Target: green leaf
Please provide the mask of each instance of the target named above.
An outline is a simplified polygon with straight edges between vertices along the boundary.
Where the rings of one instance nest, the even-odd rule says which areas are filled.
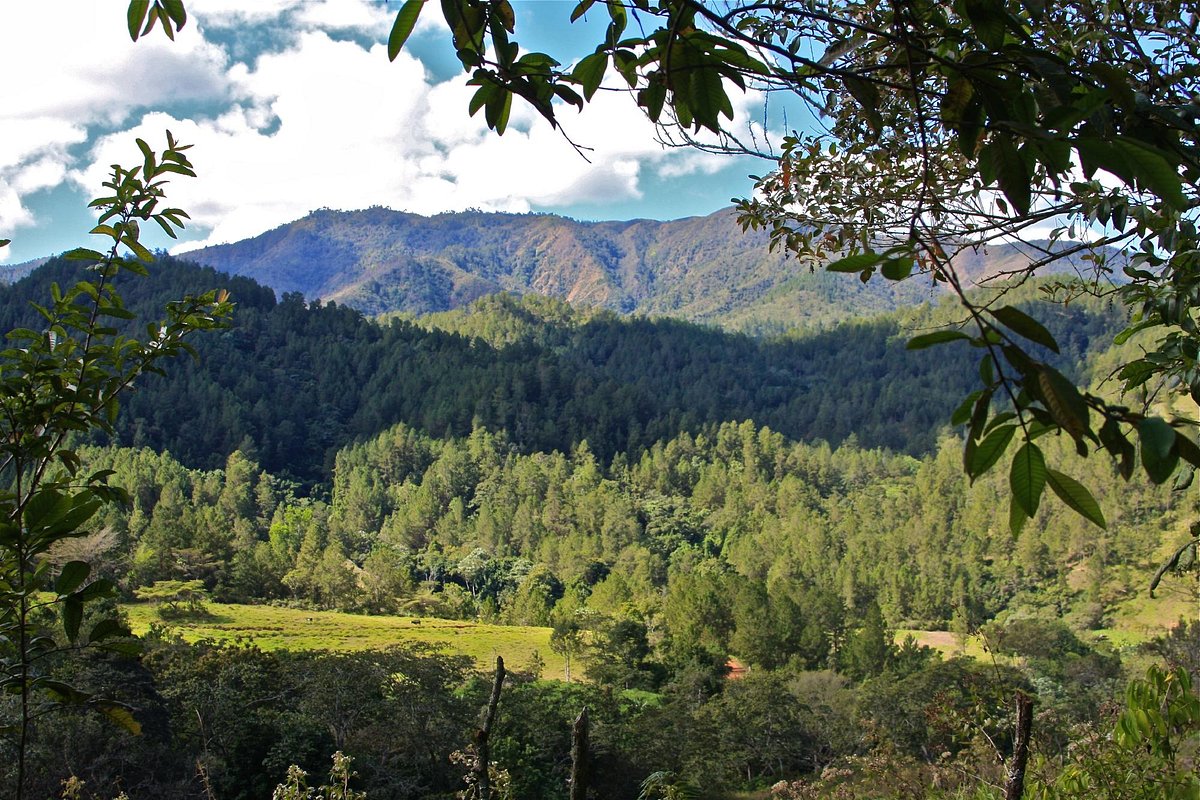
[[[603,52],[596,52],[582,59],[576,66],[572,72],[572,79],[578,82],[583,90],[584,99],[590,100],[598,89],[602,81],[608,65],[608,54]]]
[[[1187,209],[1188,201],[1182,189],[1182,179],[1163,152],[1128,135],[1104,139],[1081,137],[1074,142],[1086,175],[1090,177],[1097,168],[1106,170],[1120,178],[1128,185],[1135,185],[1151,192],[1176,209]]]
[[[69,640],[73,642],[77,639],[83,614],[83,602],[73,596],[64,601],[62,608],[62,613],[64,630]]]
[[[187,19],[185,6],[182,0],[161,0],[162,4],[165,9],[167,14],[175,24],[176,29],[180,29],[184,27]]]
[[[595,2],[595,0],[581,0],[574,9],[570,17],[570,22],[574,23],[586,13]]]
[[[1011,535],[1015,538],[1019,536],[1025,524],[1030,519],[1014,496],[1010,501],[1009,518],[1009,524]]]
[[[999,135],[986,147],[991,154],[992,164],[999,187],[1019,214],[1023,215],[1028,214],[1031,204],[1031,178],[1028,166],[1012,140],[1007,136]]]
[[[987,47],[993,49],[1000,49],[1004,43],[1006,22],[1003,5],[991,0],[964,0],[964,9],[974,32],[980,41]]]
[[[397,57],[414,29],[416,23],[425,4],[425,0],[407,0],[398,12],[390,33],[388,43],[388,59],[393,62]]]
[[[1148,418],[1141,421],[1138,426],[1138,433],[1141,446],[1141,459],[1144,470],[1153,483],[1160,484],[1167,480],[1173,472],[1178,462],[1178,453],[1176,447],[1176,433],[1172,427],[1160,418]]]
[[[1025,313],[1012,306],[1005,306],[989,310],[991,315],[1007,328],[1025,338],[1042,345],[1056,353],[1060,352],[1059,347],[1055,339],[1043,325]]]
[[[647,84],[638,94],[638,105],[646,109],[646,113],[651,122],[657,122],[661,114],[666,98],[666,86],[659,75],[657,80],[650,80]]]
[[[995,428],[979,443],[967,467],[968,475],[972,481],[989,470],[1000,458],[1006,450],[1016,431],[1016,425],[1006,424]]]
[[[976,390],[967,396],[953,413],[950,420],[951,424],[955,426],[966,424],[971,418],[972,409],[980,397],[984,395],[986,390]]]
[[[63,566],[59,576],[54,586],[55,592],[61,596],[74,592],[87,578],[92,568],[88,563],[76,560],[69,562]]]
[[[1151,191],[1178,211],[1188,209],[1188,201],[1183,192],[1181,178],[1178,172],[1167,160],[1161,152],[1136,140],[1126,137],[1118,137],[1114,142],[1121,155],[1132,168],[1139,185]]]
[[[883,120],[878,110],[880,103],[880,97],[878,89],[874,82],[861,78],[851,73],[847,73],[842,76],[844,85],[849,94],[854,98],[867,118],[867,122],[874,136],[877,137],[881,135],[883,128]]]
[[[96,262],[104,261],[104,255],[97,251],[85,248],[76,248],[64,254],[64,258],[72,260],[82,260]]]
[[[119,621],[112,618],[108,618],[100,621],[94,626],[88,636],[88,643],[94,643],[99,642],[112,637],[121,636],[130,636],[131,633],[128,628]]]
[[[103,597],[110,597],[115,595],[116,591],[116,587],[110,580],[101,578],[92,582],[72,596],[83,602],[88,602]]]
[[[127,10],[127,18],[128,30],[132,40],[137,41],[141,33],[143,21],[144,21],[149,7],[149,0],[131,0]]]
[[[1107,528],[1106,521],[1101,509],[1087,488],[1072,478],[1053,469],[1047,471],[1047,482],[1056,495],[1069,507],[1101,528]]]
[[[1027,442],[1016,452],[1010,470],[1010,487],[1014,499],[1028,518],[1032,518],[1036,514],[1047,479],[1047,471],[1044,456],[1039,448],[1031,442]]]
[[[129,709],[125,707],[114,703],[109,702],[99,704],[99,710],[109,719],[134,735],[140,735],[142,731],[141,725],[135,718]]]
[[[1200,447],[1187,436],[1177,432],[1175,442],[1176,450],[1180,457],[1189,464],[1200,467]]]
[[[953,341],[968,340],[972,337],[960,331],[942,330],[916,336],[907,341],[906,350],[918,350]]]
[[[884,262],[880,270],[884,278],[893,281],[899,281],[908,277],[912,272],[914,268],[914,261],[910,258],[894,258]]]
[[[839,259],[826,265],[826,270],[831,272],[850,273],[857,273],[880,262],[885,257],[881,254],[868,251]]]
[[[1038,387],[1048,409],[1056,422],[1075,439],[1079,440],[1090,431],[1089,410],[1086,402],[1073,383],[1056,370],[1044,364],[1038,368]]]

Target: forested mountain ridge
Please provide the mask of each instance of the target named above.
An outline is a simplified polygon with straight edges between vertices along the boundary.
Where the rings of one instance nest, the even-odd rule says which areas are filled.
[[[951,411],[974,384],[975,356],[967,347],[950,346],[937,358],[905,349],[906,332],[900,316],[850,322],[828,331],[777,339],[761,339],[668,319],[626,318],[604,311],[579,312],[556,300],[499,296],[419,324],[397,318],[380,325],[339,304],[306,303],[294,293],[277,301],[269,288],[166,257],[153,266],[151,279],[131,281],[123,290],[129,307],[151,318],[169,297],[221,286],[229,287],[238,306],[230,329],[197,339],[198,360],[181,359],[163,377],[151,376],[127,400],[118,421],[118,443],[169,451],[191,467],[215,468],[238,447],[252,453],[268,471],[310,484],[326,481],[337,449],[401,422],[438,437],[467,435],[476,426],[506,431],[521,452],[568,451],[584,439],[605,463],[619,452],[635,456],[655,442],[723,422],[751,419],[796,440],[840,443],[852,434],[864,445],[918,454],[931,450]],[[1060,367],[1072,372],[1111,337],[1121,321],[1076,303],[1048,321],[1063,350]],[[71,262],[55,260],[0,293],[0,325],[36,324],[27,301],[43,298],[51,279],[68,286],[74,281]]]
[[[582,222],[547,214],[449,213],[428,217],[381,208],[356,211],[321,210],[248,240],[191,251],[186,257],[230,273],[250,276],[282,293],[299,292],[307,298],[344,303],[371,315],[395,310],[419,314],[461,307],[480,297],[502,291],[540,294],[618,311],[670,316],[742,330],[756,331],[828,325],[847,318],[879,313],[922,302],[940,294],[940,289],[921,277],[895,284],[849,280],[770,251],[765,232],[742,232],[733,210],[673,221]],[[967,281],[1011,267],[1012,247],[996,246],[961,260]]]

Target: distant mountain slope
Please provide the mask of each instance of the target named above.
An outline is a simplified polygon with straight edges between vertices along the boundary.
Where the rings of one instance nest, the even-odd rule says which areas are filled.
[[[895,287],[879,281],[866,285],[843,276],[830,275],[770,252],[763,233],[742,233],[732,210],[676,221],[581,222],[551,215],[521,215],[467,212],[426,217],[379,208],[352,212],[322,210],[249,240],[192,251],[187,257],[230,273],[249,276],[278,290],[346,304],[370,314],[396,310],[419,313],[453,309],[496,291],[540,294],[619,311],[666,315],[749,330],[831,323],[844,318],[881,312],[928,299],[933,291],[927,280],[912,280]]]
[[[13,283],[30,274],[39,267],[48,261],[49,257],[42,257],[19,263],[0,265],[0,285],[7,285]]]

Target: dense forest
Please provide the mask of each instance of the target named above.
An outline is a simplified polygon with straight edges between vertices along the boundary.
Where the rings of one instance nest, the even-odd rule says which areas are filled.
[[[203,615],[210,600],[551,627],[551,647],[576,663],[574,683],[532,671],[508,680],[492,748],[496,785],[510,798],[565,798],[573,721],[585,705],[591,714],[595,797],[726,796],[747,789],[782,800],[851,796],[883,787],[895,797],[975,797],[1012,745],[1014,691],[1036,697],[1040,786],[1073,798],[1059,783],[1134,756],[1099,744],[1118,719],[1111,702],[1150,659],[1196,674],[1198,625],[1182,625],[1140,647],[1117,648],[1098,637],[1195,520],[1194,498],[1142,481],[1120,482],[1104,459],[1071,459],[1071,441],[1046,441],[1045,450],[1097,493],[1110,521],[1104,530],[1050,500],[1016,540],[1008,532],[1002,475],[966,481],[959,437],[942,424],[973,379],[971,354],[948,349],[939,360],[905,350],[904,336],[952,313],[939,307],[765,341],[669,320],[628,319],[543,298],[500,295],[444,315],[374,322],[345,307],[313,303],[165,258],[152,277],[124,290],[130,307],[153,308],[184,292],[227,284],[239,305],[232,327],[196,340],[198,356],[146,381],[123,407],[115,441],[80,444],[83,461],[129,491],[130,503],[105,507],[82,535],[51,552],[51,569],[82,559],[119,585],[122,599],[158,598],[166,615]],[[136,659],[86,650],[57,656],[54,675],[129,707],[143,733],[132,738],[85,708],[47,709],[30,747],[41,797],[72,790],[78,796],[266,798],[296,764],[320,781],[336,751],[353,757],[354,784],[373,798],[448,798],[464,790],[473,727],[489,686],[467,660],[415,647],[360,653],[262,651],[249,644],[186,644],[164,627],[150,630]],[[1115,318],[1079,302],[1052,320],[1065,369],[1083,380],[1102,377]],[[983,635],[992,661],[946,656],[894,634],[901,628]],[[42,295],[46,279],[68,282],[67,265],[56,261],[10,289],[1,307],[14,325],[24,298]],[[1085,763],[1068,742],[1091,742],[1104,757]],[[1166,774],[1189,764],[1172,755],[1145,764]],[[1168,587],[1187,592],[1190,578],[1167,577]],[[750,671],[731,680],[729,658]]]
[[[163,257],[150,280],[132,281],[124,291],[127,305],[149,319],[170,299],[219,286],[229,288],[238,308],[231,328],[196,341],[198,359],[178,361],[163,377],[152,376],[124,403],[116,443],[171,452],[188,466],[214,468],[239,447],[273,474],[310,486],[327,481],[337,449],[403,422],[439,438],[468,435],[475,426],[504,431],[522,452],[569,451],[582,440],[605,463],[619,452],[633,458],[656,442],[722,422],[751,419],[796,440],[839,443],[853,434],[861,444],[917,455],[932,452],[941,426],[976,381],[976,355],[967,348],[948,347],[935,358],[905,349],[906,335],[949,313],[946,309],[848,322],[832,330],[764,340],[667,319],[627,318],[603,310],[579,311],[557,300],[502,295],[481,300],[470,311],[431,316],[421,324],[400,318],[378,325],[347,307],[306,302],[290,293],[277,302],[269,288]],[[1115,313],[1080,303],[1066,307],[1049,321],[1063,351],[1056,363],[1073,375],[1123,324]],[[0,293],[0,324],[7,329],[34,321],[29,302],[42,299],[51,280],[71,286],[70,263],[57,259]]]

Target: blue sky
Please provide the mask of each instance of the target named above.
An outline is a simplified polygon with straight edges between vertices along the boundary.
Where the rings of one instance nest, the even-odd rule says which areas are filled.
[[[764,162],[663,148],[624,92],[603,93],[582,115],[568,109],[561,118],[573,140],[592,148],[590,164],[530,109],[515,108],[509,131],[499,138],[466,113],[470,91],[459,72],[436,3],[430,3],[409,46],[393,64],[387,61],[384,43],[399,3],[358,0],[188,0],[190,21],[173,44],[158,32],[134,45],[125,30],[125,0],[75,0],[52,3],[0,3],[0,61],[8,78],[0,141],[0,237],[14,240],[0,258],[11,264],[83,244],[92,221],[86,201],[99,193],[109,163],[137,163],[136,135],[158,145],[166,128],[190,144],[200,178],[172,184],[169,199],[193,215],[185,240],[192,246],[247,238],[323,207],[350,209],[379,205],[421,213],[477,208],[501,211],[546,211],[583,219],[672,218],[713,212],[753,189],[749,174],[766,170]],[[517,0],[518,40],[524,49],[545,50],[567,63],[589,52],[606,24],[602,8],[574,27],[567,24],[574,1]],[[758,97],[735,98],[740,124],[754,119]]]

